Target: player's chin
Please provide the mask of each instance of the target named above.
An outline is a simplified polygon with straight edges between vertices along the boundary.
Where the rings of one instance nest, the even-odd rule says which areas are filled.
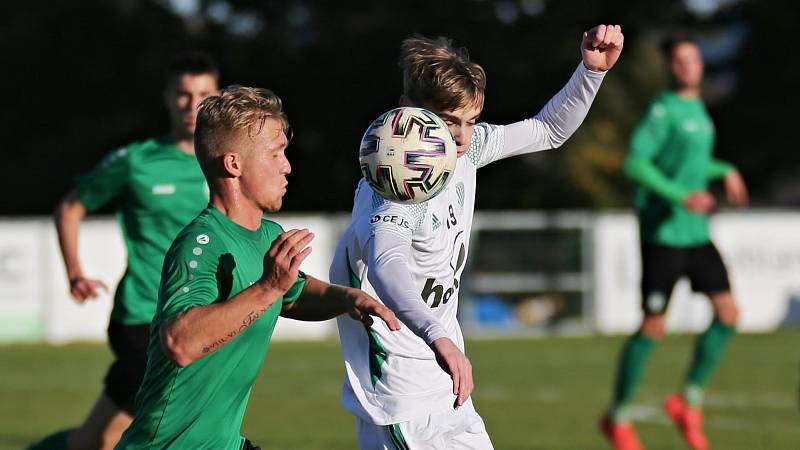
[[[469,148],[470,147],[467,145],[461,146],[457,147],[457,157],[460,157],[467,153],[467,152]]]
[[[266,203],[262,208],[263,211],[268,212],[276,212],[280,210],[282,206],[282,201],[283,193],[281,193],[279,197],[277,197],[271,201]]]

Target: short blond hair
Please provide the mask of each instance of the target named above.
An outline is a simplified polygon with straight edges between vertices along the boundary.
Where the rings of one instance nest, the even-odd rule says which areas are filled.
[[[222,90],[218,95],[206,98],[199,106],[194,138],[196,155],[202,167],[223,155],[229,149],[231,144],[230,140],[236,137],[235,133],[246,131],[248,136],[253,136],[259,134],[268,118],[276,118],[281,124],[284,132],[289,128],[288,119],[282,109],[282,100],[269,89],[248,87],[235,85]]]
[[[402,42],[399,63],[403,73],[403,81],[404,95],[417,105],[432,108],[438,111],[448,111],[470,106],[482,107],[486,82],[486,74],[481,66],[469,60],[469,56],[466,48],[455,48],[452,44],[452,40],[444,37],[429,38],[416,34],[407,38]]]

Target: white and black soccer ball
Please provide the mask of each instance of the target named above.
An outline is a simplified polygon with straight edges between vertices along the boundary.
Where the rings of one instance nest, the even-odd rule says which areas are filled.
[[[359,159],[362,174],[374,190],[383,197],[391,201],[402,203],[420,203],[432,198],[442,191],[452,177],[455,169],[457,154],[457,146],[453,137],[446,124],[437,115],[423,108],[411,107],[400,107],[387,112],[378,117],[367,129],[361,141]]]

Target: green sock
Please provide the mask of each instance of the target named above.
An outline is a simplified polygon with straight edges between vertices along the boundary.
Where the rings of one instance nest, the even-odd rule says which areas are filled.
[[[643,378],[644,372],[655,345],[656,341],[638,331],[626,343],[620,358],[616,378],[611,416],[612,420],[616,422],[625,422],[629,421],[627,408],[634,397]]]
[[[719,364],[725,349],[735,331],[733,326],[723,324],[715,318],[707,330],[697,338],[694,356],[686,377],[684,387],[684,397],[690,405],[699,407],[703,400],[703,388]]]
[[[26,449],[28,450],[68,450],[67,438],[72,430],[68,429],[52,434],[33,444]]]

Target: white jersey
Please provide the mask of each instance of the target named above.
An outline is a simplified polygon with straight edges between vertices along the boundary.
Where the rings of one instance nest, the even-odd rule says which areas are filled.
[[[567,84],[535,117],[505,126],[482,124],[476,125],[467,153],[458,158],[453,176],[445,189],[433,198],[420,204],[405,205],[384,200],[362,179],[357,187],[351,222],[339,241],[330,272],[331,282],[360,288],[377,298],[393,310],[404,325],[399,331],[393,332],[377,319],[370,328],[347,317],[339,317],[338,324],[346,371],[342,399],[346,408],[361,418],[377,425],[395,424],[451,407],[455,400],[452,379],[438,365],[429,344],[438,338],[448,337],[464,352],[464,342],[457,315],[461,278],[469,251],[470,236],[474,207],[477,169],[497,160],[516,155],[558,147],[576,130],[584,118],[605,74],[591,71],[581,63]]]

